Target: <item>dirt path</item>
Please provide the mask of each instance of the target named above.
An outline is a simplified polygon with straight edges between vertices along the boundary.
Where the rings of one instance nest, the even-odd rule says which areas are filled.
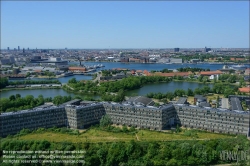
[[[138,136],[137,135],[136,133],[136,137],[138,141],[140,141]]]

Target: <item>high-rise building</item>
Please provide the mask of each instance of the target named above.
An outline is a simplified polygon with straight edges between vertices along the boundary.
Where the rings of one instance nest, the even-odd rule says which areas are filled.
[[[25,49],[23,47],[23,53],[25,53]]]
[[[205,47],[204,52],[208,52],[211,51],[211,48],[209,48]]]
[[[179,52],[180,49],[178,48],[174,48],[174,52]]]
[[[29,46],[27,50],[29,51]]]
[[[9,51],[9,47],[7,47],[8,52]]]
[[[18,46],[18,51],[20,51],[20,46]]]

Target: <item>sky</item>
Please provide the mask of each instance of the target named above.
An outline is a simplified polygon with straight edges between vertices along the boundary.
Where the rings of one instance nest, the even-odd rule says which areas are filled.
[[[71,2],[67,1],[47,1],[43,2],[39,1],[1,1],[1,49],[13,48],[34,48],[55,49],[66,48],[70,49],[121,48],[202,48],[206,47],[217,48],[249,48],[249,1],[244,1],[237,2],[235,1],[170,1],[139,1],[135,2],[129,1],[75,1]]]

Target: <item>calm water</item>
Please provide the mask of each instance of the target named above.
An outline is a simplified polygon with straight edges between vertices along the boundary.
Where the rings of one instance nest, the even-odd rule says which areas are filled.
[[[202,84],[190,82],[170,82],[168,83],[159,83],[149,84],[142,87],[142,88],[130,91],[127,92],[126,95],[135,95],[133,94],[140,95],[146,95],[148,93],[152,92],[156,93],[160,92],[164,93],[169,92],[173,92],[177,89],[189,90],[187,89],[189,88],[193,90],[198,87],[200,88],[206,86],[206,85],[210,87],[211,89],[213,86],[213,84]]]
[[[169,83],[160,83],[150,84],[146,85],[139,89],[130,91],[125,94],[129,96],[134,94],[141,95],[146,95],[147,93],[154,92],[160,92],[165,93],[169,91],[174,92],[176,88],[177,89],[182,89],[186,90],[189,88],[193,90],[198,87],[202,87],[206,85],[196,83],[188,82],[171,82]],[[76,94],[64,91],[63,89],[35,89],[33,90],[17,90],[5,91],[1,92],[1,98],[5,97],[8,98],[10,97],[8,96],[19,94],[23,97],[24,97],[27,95],[34,95],[32,96],[37,97],[41,94],[45,97],[52,97],[59,95],[65,96],[70,95],[73,97],[74,96],[78,94]],[[99,96],[95,95],[90,96],[89,94],[88,96],[95,98],[99,98]],[[211,87],[214,85],[209,84],[205,84]]]
[[[154,64],[133,63],[129,63],[111,62],[83,62],[82,64],[87,66],[101,64],[105,65],[105,67],[100,69],[108,69],[119,68],[123,68],[139,70],[149,70],[147,71],[156,70],[161,70],[166,68],[171,69],[175,69],[183,67],[200,68],[213,70],[222,69],[223,65],[224,64],[162,64],[158,63]],[[80,64],[77,62],[69,62],[72,64]]]
[[[58,80],[62,83],[67,83],[70,79],[75,78],[76,78],[77,81],[84,80],[92,80],[92,76],[78,75],[72,75],[74,76],[62,77],[58,78]],[[36,78],[31,79],[34,80],[52,80],[52,79]],[[53,81],[54,80],[55,80],[54,78]]]
[[[50,79],[46,78],[48,79],[44,78],[32,78],[32,80],[39,80],[37,81],[46,80],[58,80],[62,83],[67,83],[68,81],[69,80],[73,78],[77,78],[75,79],[79,81],[80,80],[91,80],[92,78],[92,76],[78,75],[72,75],[74,76],[61,77],[57,79]],[[24,81],[22,80],[9,80],[12,81]]]
[[[18,90],[4,91],[0,92],[1,99],[2,98],[8,98],[12,95],[20,94],[23,98],[24,97],[27,95],[33,95],[35,98],[39,96],[40,94],[44,96],[42,97],[52,97],[52,98],[58,95],[64,96],[68,96],[69,95],[73,97],[78,95],[79,94],[70,93],[72,92],[67,92],[62,89],[33,89],[31,90]],[[100,98],[99,96],[95,95],[89,95],[87,96],[92,97],[96,99]],[[85,95],[80,95],[83,96]]]
[[[31,89],[33,90],[19,90],[3,91],[1,93],[1,98],[7,97],[5,98],[7,98],[12,95],[19,94],[23,97],[25,97],[27,95],[33,95],[34,97],[38,97],[40,94],[44,96],[42,97],[50,97],[54,98],[52,97],[59,95],[66,96],[70,95],[72,96],[76,96],[72,93],[67,92],[62,89],[33,89],[35,90]]]

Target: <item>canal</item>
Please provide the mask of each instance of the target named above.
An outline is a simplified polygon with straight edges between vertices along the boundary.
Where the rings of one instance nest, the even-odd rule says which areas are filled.
[[[160,92],[164,93],[169,92],[173,92],[177,89],[182,89],[186,90],[189,88],[193,90],[198,87],[202,87],[206,85],[192,82],[170,82],[168,83],[160,83],[148,84],[144,86],[139,89],[133,90],[126,92],[126,95],[129,96],[136,94],[139,95],[145,95],[148,93],[153,92],[155,93]],[[9,96],[19,94],[23,97],[25,97],[27,95],[33,95],[34,97],[38,97],[40,94],[44,96],[45,97],[52,97],[52,98],[58,95],[64,96],[71,95],[72,97],[78,95],[71,92],[64,91],[63,89],[33,89],[31,90],[18,90],[2,91],[1,94],[1,98],[9,98]],[[82,96],[87,96],[95,98],[97,98],[100,96],[96,95],[84,95]],[[212,84],[205,84],[211,87],[214,85]]]
[[[68,81],[69,80],[73,78],[76,78],[77,81],[84,80],[92,80],[93,76],[79,75],[74,75],[70,76],[57,78],[49,78],[51,79],[47,78],[32,78],[31,80],[39,81],[46,80],[57,80],[61,82],[62,83],[67,83]],[[9,80],[12,81],[23,81],[28,79],[19,79],[17,80]]]

